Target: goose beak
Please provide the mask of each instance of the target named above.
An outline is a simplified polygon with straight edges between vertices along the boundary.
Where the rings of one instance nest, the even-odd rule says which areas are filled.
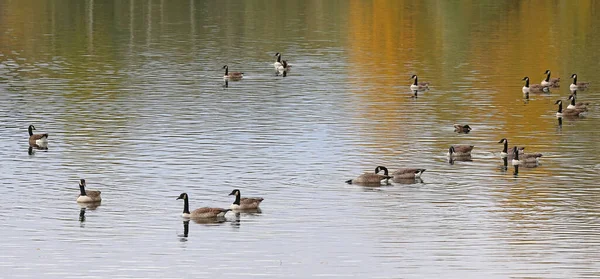
[[[178,197],[178,198],[175,199],[177,200],[182,199],[180,198],[182,197]]]

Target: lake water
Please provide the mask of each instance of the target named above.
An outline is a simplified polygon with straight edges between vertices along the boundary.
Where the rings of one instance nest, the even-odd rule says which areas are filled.
[[[592,1],[299,1],[1,1],[0,9],[0,278],[229,278],[237,276],[260,278],[356,277],[362,278],[600,278],[600,151],[600,93],[600,28],[599,5]],[[183,206],[177,195],[188,192],[192,209],[203,206],[228,207],[233,200],[228,194],[237,187],[244,196],[263,196],[262,213],[228,214],[226,223],[187,222],[180,217]],[[372,188],[343,183],[382,164],[391,170],[413,166],[427,169],[421,180]],[[588,90],[576,92],[579,100],[593,104],[584,117],[557,120],[555,100],[567,100],[571,73],[592,84]],[[544,155],[537,167],[503,167],[501,139]],[[526,97],[521,90],[524,75],[539,84],[547,69],[562,80],[560,88]],[[102,190],[103,201],[99,207],[81,208],[76,202],[79,178],[85,178],[89,188]],[[50,133],[48,149],[28,152],[27,127],[33,123],[39,133]],[[474,144],[471,161],[448,162],[445,154],[451,144]],[[273,64],[276,51],[293,66],[286,78],[275,75]],[[412,73],[431,83],[430,90],[413,94],[409,88]],[[243,81],[224,83],[222,66],[246,73]],[[453,133],[453,123],[468,124],[474,129],[468,134]]]

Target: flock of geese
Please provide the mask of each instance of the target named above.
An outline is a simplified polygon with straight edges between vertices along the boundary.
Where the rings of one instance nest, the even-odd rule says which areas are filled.
[[[235,199],[228,209],[216,207],[202,207],[190,211],[189,204],[189,197],[187,193],[181,193],[177,199],[184,202],[182,217],[194,219],[208,219],[223,218],[228,211],[234,211],[259,210],[259,206],[263,199],[259,197],[249,198],[242,198],[240,189],[235,189],[228,195],[234,195]],[[347,180],[347,184],[374,185],[388,184],[390,180],[399,183],[420,179],[426,169],[420,168],[405,168],[394,170],[391,174],[385,166],[376,166],[374,173],[365,173],[353,179]],[[504,138],[497,142],[504,144],[501,154],[505,168],[509,159],[516,168],[520,165],[537,165],[542,155],[541,153],[524,153],[524,147],[515,146],[508,148],[508,139]],[[587,110],[588,103],[576,102],[576,91],[586,89],[590,83],[578,82],[576,74],[571,74],[573,81],[569,87],[572,92],[568,99],[570,103],[564,110],[560,99],[554,104],[558,105],[557,117],[570,116],[578,116]],[[560,86],[560,78],[551,78],[551,70],[545,71],[546,78],[539,84],[530,84],[530,77],[524,77],[525,84],[522,89],[523,94],[549,92],[549,88],[556,88]],[[80,193],[76,200],[79,204],[100,203],[102,200],[100,191],[86,189],[86,179],[80,179],[79,185]],[[473,145],[453,145],[449,147],[447,155],[451,164],[454,160],[467,161],[471,159],[471,153],[474,147]],[[33,148],[40,149],[47,149],[48,139],[48,133],[40,134],[34,134],[35,126],[31,124],[28,128],[29,136],[29,154]],[[287,61],[281,59],[281,53],[275,53],[276,60],[273,65],[277,76],[280,75],[286,77],[291,68]],[[419,82],[417,75],[412,75],[410,89],[414,91],[429,90],[429,82]],[[224,80],[238,81],[242,79],[244,74],[240,72],[230,72],[227,65],[222,67],[225,71]],[[468,133],[473,129],[468,125],[454,124],[455,132],[460,133]]]
[[[378,165],[373,173],[364,173],[353,179],[347,180],[346,183],[351,184],[357,184],[365,186],[379,186],[382,182],[388,185],[390,180],[396,183],[410,183],[420,179],[425,170],[422,168],[406,168],[398,169],[390,173],[386,167]],[[543,154],[539,153],[524,153],[525,147],[514,146],[509,148],[507,139],[503,138],[498,143],[503,143],[503,148],[500,155],[504,162],[504,168],[506,169],[509,159],[515,168],[515,173],[518,173],[518,166],[522,165],[526,167],[536,167]],[[578,82],[577,78],[577,74],[573,74],[569,77],[573,80],[569,87],[571,93],[568,99],[569,105],[563,109],[562,100],[558,100],[554,103],[559,106],[556,115],[561,122],[563,117],[577,117],[588,110],[589,103],[580,102],[576,102],[577,90],[585,90],[590,84],[586,82]],[[530,80],[527,76],[522,79],[526,82],[521,91],[529,98],[529,93],[546,93],[550,91],[550,88],[556,88],[560,87],[560,78],[551,78],[551,70],[546,70],[543,74],[547,76],[538,84],[530,84]],[[462,161],[470,161],[474,145],[451,145],[448,150],[447,156],[451,165],[455,160]],[[418,91],[429,90],[429,82],[419,82],[417,75],[412,75],[410,89],[416,93]],[[458,133],[468,133],[473,129],[468,125],[454,124],[454,131]]]

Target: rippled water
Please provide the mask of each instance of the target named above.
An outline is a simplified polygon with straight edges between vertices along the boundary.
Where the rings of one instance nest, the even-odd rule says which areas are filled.
[[[351,1],[243,1],[85,1],[0,1],[0,204],[0,278],[154,277],[245,277],[472,278],[600,278],[600,233],[598,123],[600,117],[597,68],[599,40],[594,2],[546,4],[542,2],[479,4],[469,2]],[[226,223],[190,223],[180,218],[182,203],[175,198],[182,192],[189,193],[191,207],[210,206],[227,207],[233,201],[227,194],[237,187],[245,196],[263,196],[262,213],[231,214]],[[379,165],[394,169],[404,167],[427,168],[422,181],[371,188],[343,183]],[[582,118],[557,120],[555,100],[568,97],[569,74],[575,72],[592,86],[576,95],[593,106]],[[500,138],[544,155],[538,167],[502,165]],[[548,93],[523,95],[521,79],[527,75],[539,83],[549,67],[563,86]],[[81,208],[76,202],[79,178],[86,178],[89,188],[102,190],[103,201],[99,207]],[[451,144],[475,144],[471,160],[449,163],[445,154]],[[27,125],[49,135],[49,148],[28,153]],[[277,51],[294,66],[288,77],[275,76],[272,64]],[[414,95],[409,89],[409,76],[415,73],[432,88]],[[222,66],[246,73],[242,81],[224,84]],[[454,123],[469,124],[474,130],[468,134],[453,133]],[[526,16],[536,10],[543,18]]]

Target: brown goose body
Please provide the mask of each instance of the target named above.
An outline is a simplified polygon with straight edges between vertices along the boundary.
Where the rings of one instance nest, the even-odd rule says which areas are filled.
[[[455,132],[462,133],[468,133],[473,129],[468,125],[464,125],[454,124]]]
[[[450,146],[448,154],[450,156],[471,156],[471,151],[473,150],[474,146],[472,145],[453,145],[451,146]]]
[[[564,117],[562,116],[569,117],[576,117],[580,115],[583,111],[582,110],[574,109],[563,109],[561,100],[558,100],[554,103],[558,105],[558,109],[556,115],[558,117]]]
[[[101,192],[97,190],[91,190],[85,189],[86,184],[85,179],[80,179],[79,188],[80,186],[80,194],[77,199],[77,202],[82,203],[92,203],[99,202],[102,200],[101,196]]]
[[[225,69],[224,79],[225,79],[233,81],[241,80],[243,77],[244,73],[242,72],[229,72],[228,70],[228,66],[226,65],[222,68]]]
[[[415,168],[404,168],[402,169],[398,169],[394,171],[391,175],[393,177],[393,181],[399,181],[409,179],[413,179],[420,178],[422,174],[427,169]]]
[[[33,125],[28,126],[29,140],[29,145],[33,147],[46,147],[47,143],[48,133],[40,134],[33,134],[33,130],[37,130],[36,129]]]
[[[229,195],[235,195],[236,198],[232,204],[231,203],[230,209],[235,210],[251,210],[258,209],[260,205],[260,204],[264,199],[260,197],[249,197],[241,198],[241,193],[238,189],[234,189]]]
[[[361,175],[354,179],[348,180],[347,179],[346,183],[351,184],[381,184],[381,181],[385,181],[386,183],[393,177],[388,175],[388,169],[382,166],[378,166],[375,170],[375,173],[365,173]],[[378,174],[382,169],[384,172],[384,175]]]
[[[576,96],[577,98],[576,92],[578,91],[574,90],[569,98],[570,102],[568,106],[567,105],[567,109],[574,109],[579,110],[583,112],[588,111],[588,106],[591,104],[587,102],[576,102]]]
[[[189,199],[187,193],[182,193],[177,199],[184,199],[184,207],[182,217],[187,218],[201,218],[199,219],[208,218],[215,218],[224,217],[227,212],[232,210],[230,209],[219,208],[213,207],[204,207],[196,209],[190,212],[189,209]]]

